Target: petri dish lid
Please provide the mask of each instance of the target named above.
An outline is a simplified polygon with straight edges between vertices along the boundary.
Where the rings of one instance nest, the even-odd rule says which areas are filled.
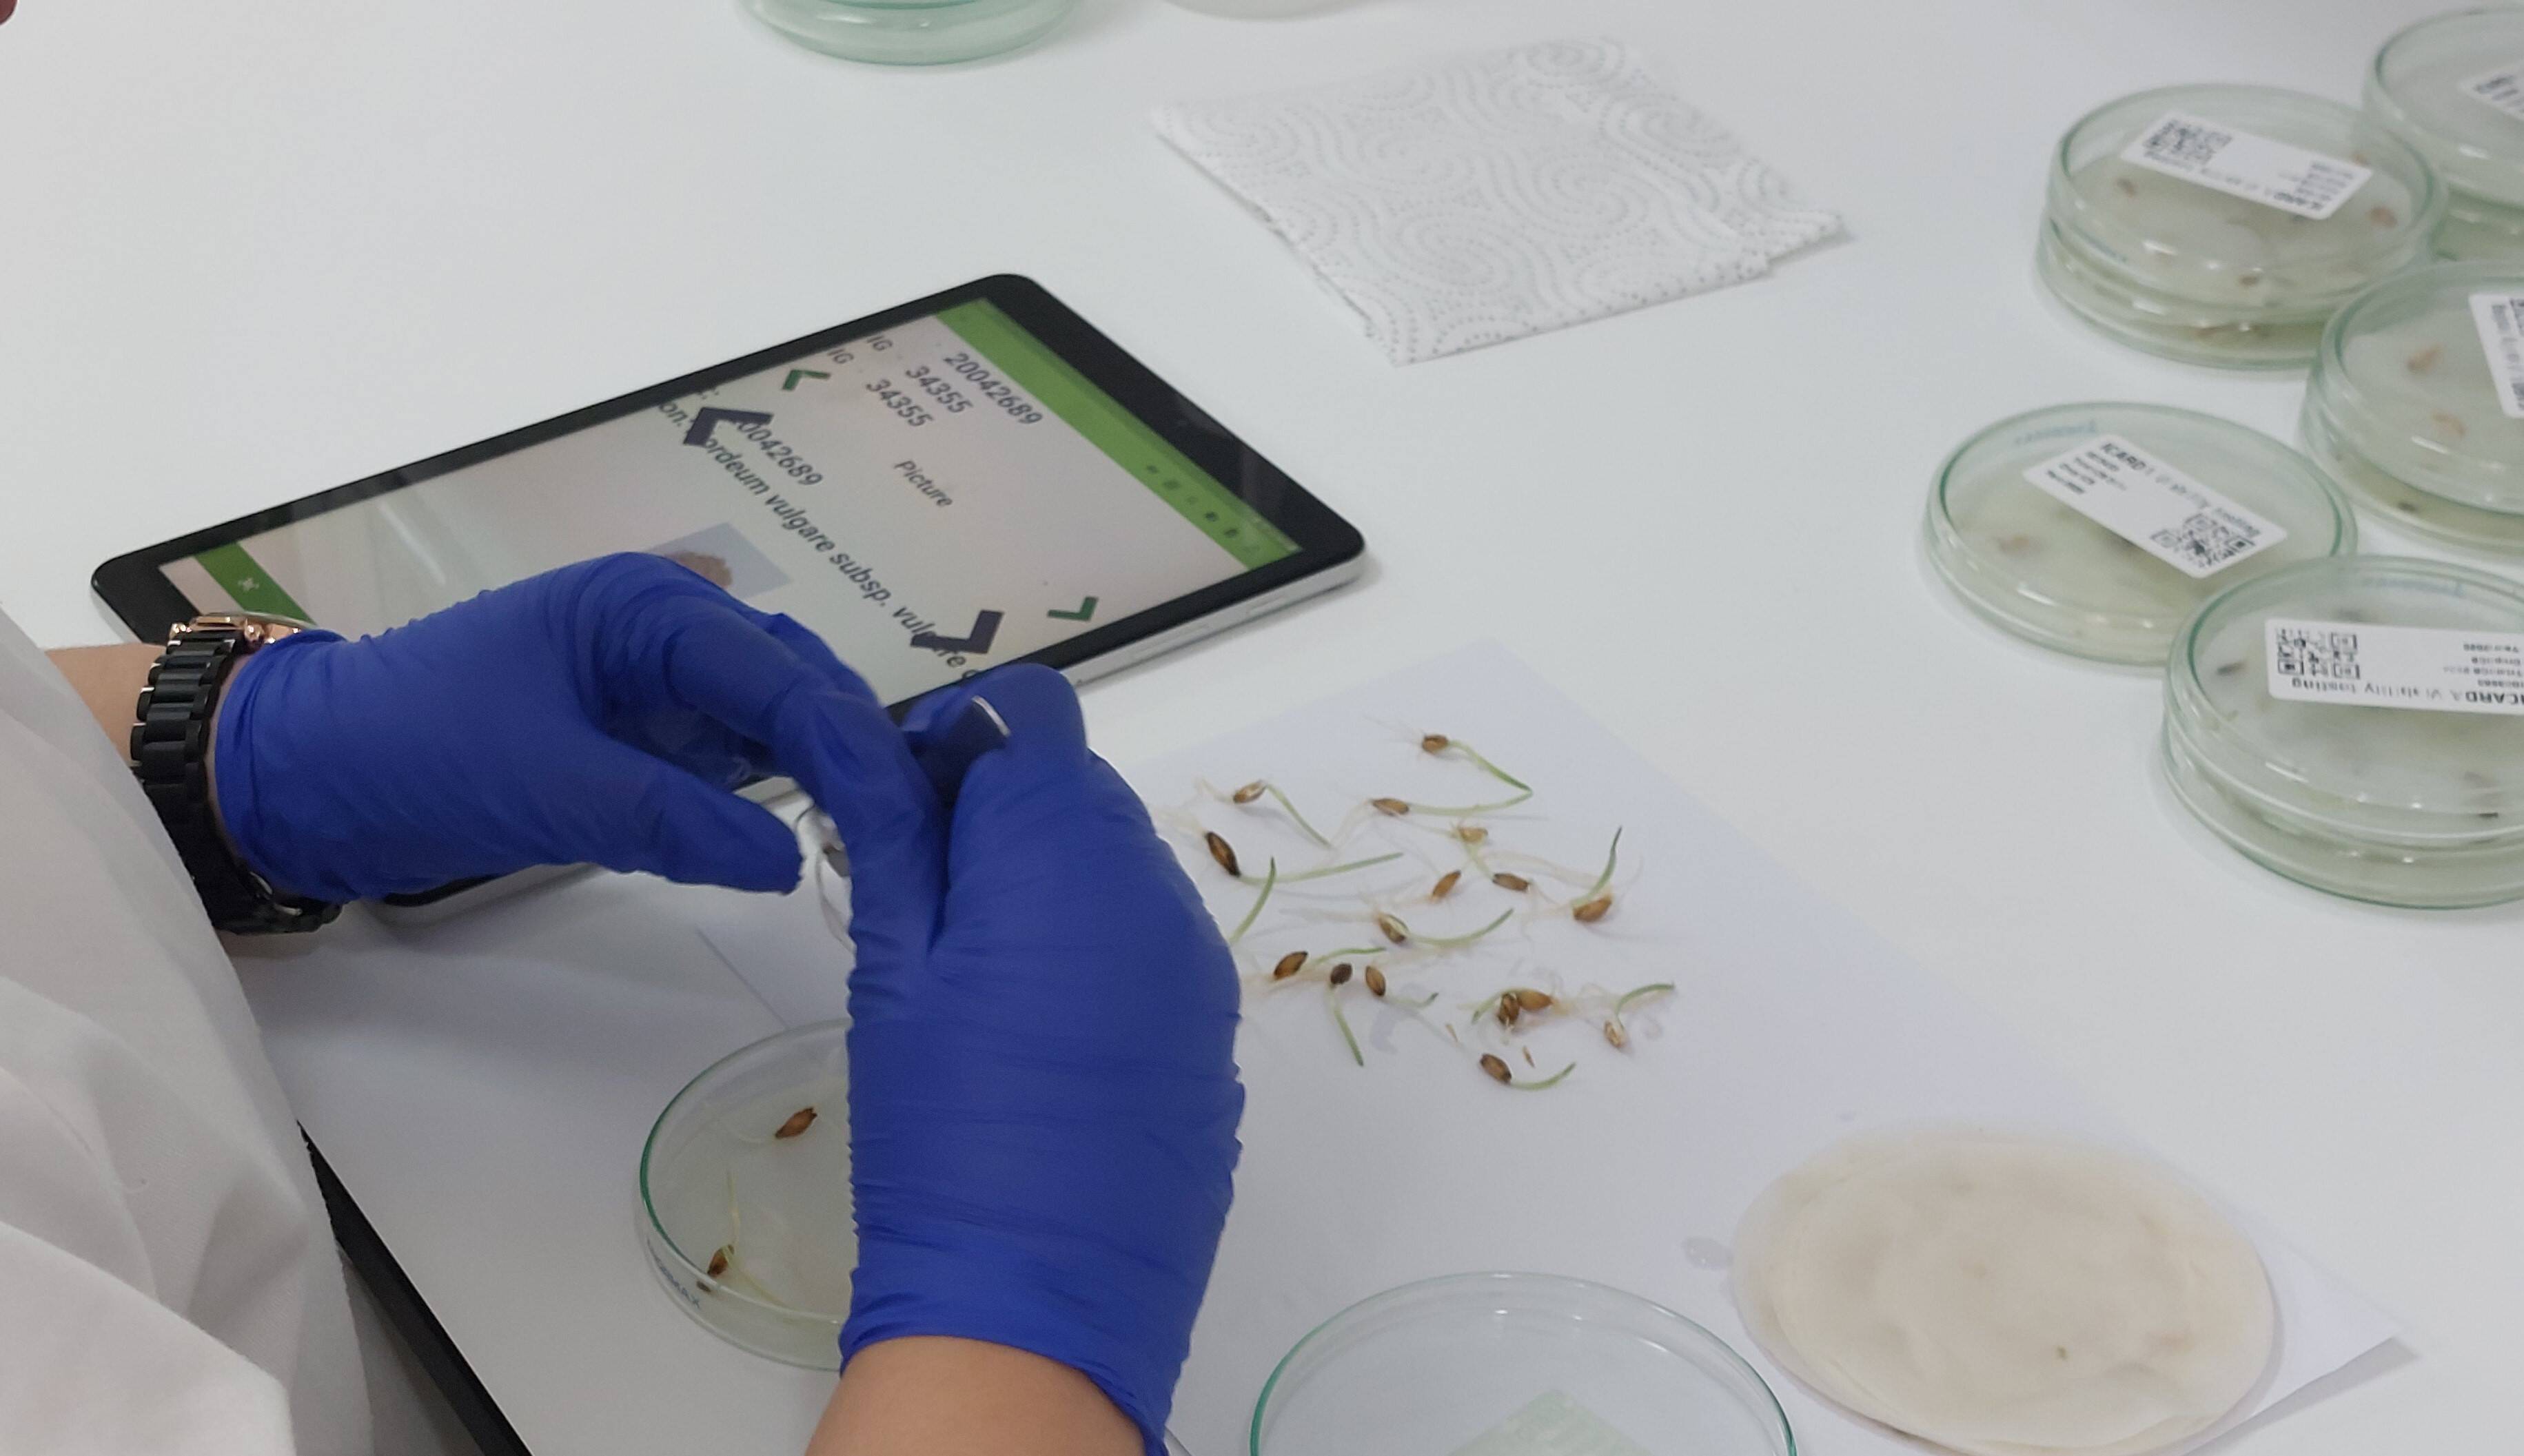
[[[2449,187],[2514,207],[2524,207],[2524,101],[2495,102],[2490,95],[2515,96],[2496,83],[2498,77],[2524,73],[2524,9],[2508,7],[2448,14],[2414,24],[2393,36],[2379,51],[2370,70],[2365,90],[2366,109],[2421,152]]]
[[[2353,693],[2340,701],[2300,701],[2273,693],[2266,623],[2273,618],[2339,627],[2420,628],[2524,636],[2524,587],[2486,572],[2413,558],[2355,557],[2299,564],[2244,584],[2210,601],[2187,629],[2167,671],[2167,730],[2215,773],[2223,788],[2288,824],[2368,844],[2397,845],[2415,855],[2459,849],[2477,853],[2524,843],[2524,718],[2498,712],[2362,704]],[[2372,640],[2301,662],[2336,682],[2367,684],[2381,694],[2406,674],[2383,661],[2388,646]]]
[[[2417,152],[2365,113],[2319,97],[2276,88],[2226,84],[2194,84],[2156,89],[2120,98],[2092,111],[2065,133],[2052,158],[2047,208],[2052,225],[2074,234],[2090,253],[2113,261],[2162,293],[2227,308],[2246,308],[2257,296],[2267,308],[2320,313],[2413,254],[2421,257],[2445,208],[2444,188]],[[2369,169],[2374,173],[2323,218],[2310,218],[2123,160],[2125,150],[2173,113]]]
[[[2296,562],[2349,553],[2356,544],[2354,512],[2336,486],[2302,455],[2276,440],[2226,420],[2165,406],[2105,402],[2055,406],[2001,420],[1963,443],[1937,472],[1926,510],[1925,543],[1931,563],[1967,605],[2005,629],[2050,649],[2106,661],[2152,665],[2163,662],[2175,633],[2205,600],[2235,584]],[[2109,450],[2116,481],[2097,484],[2083,465]],[[2066,501],[2072,495],[2114,521],[2111,526]]]
[[[1608,1286],[1542,1274],[1493,1273],[1451,1276],[1400,1286],[1346,1309],[1301,1339],[1273,1373],[1257,1403],[1250,1433],[1251,1456],[1506,1456],[1543,1450],[1689,1452],[1696,1456],[1793,1456],[1795,1445],[1784,1415],[1769,1387],[1746,1362],[1712,1333],[1670,1310]]]
[[[2443,263],[2381,281],[2345,307],[2326,329],[2308,387],[2308,411],[2320,415],[2332,434],[2377,468],[2418,491],[2480,510],[2524,516],[2524,420],[2508,415],[2474,307],[2476,297],[2524,297],[2524,263]]]

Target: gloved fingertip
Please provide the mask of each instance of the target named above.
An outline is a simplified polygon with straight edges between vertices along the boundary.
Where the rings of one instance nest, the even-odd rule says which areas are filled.
[[[794,853],[774,858],[764,847],[750,847],[744,853],[719,855],[706,863],[695,866],[695,874],[671,877],[684,879],[688,883],[706,883],[746,892],[778,895],[791,894],[801,884],[803,864]]]
[[[787,615],[776,613],[753,613],[762,629],[821,675],[831,685],[848,694],[882,705],[873,689],[859,674],[844,663],[821,637]]]
[[[641,867],[682,883],[712,884],[750,892],[784,893],[796,889],[803,867],[794,831],[776,815],[757,804],[660,762],[650,788],[649,841]]]
[[[852,936],[865,946],[878,943],[925,949],[942,898],[946,820],[935,789],[913,759],[909,744],[881,706],[841,694],[801,694],[793,700],[776,748],[780,763],[832,819],[851,863]]]
[[[1008,732],[1006,752],[1028,758],[1074,759],[1085,755],[1087,739],[1083,713],[1074,688],[1059,671],[1037,663],[1016,663],[992,670],[957,686],[952,697],[943,693],[930,720],[934,725],[956,721],[949,711],[976,698],[986,699]]]
[[[976,678],[940,688],[916,700],[901,720],[901,730],[915,740],[934,731],[939,723],[951,720],[972,700]]]

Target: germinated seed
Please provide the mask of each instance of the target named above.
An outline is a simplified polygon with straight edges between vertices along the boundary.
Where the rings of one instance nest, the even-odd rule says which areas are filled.
[[[811,1105],[800,1109],[794,1113],[774,1132],[773,1137],[777,1140],[791,1139],[800,1136],[813,1124],[817,1116],[817,1109]]]
[[[1591,923],[1601,919],[1610,911],[1614,898],[1607,892],[1575,906],[1572,911],[1573,918],[1581,923]]]
[[[707,1277],[714,1280],[722,1276],[728,1267],[733,1245],[719,1247],[710,1257],[705,1272]]]
[[[1205,832],[1205,843],[1211,856],[1231,877],[1241,878],[1238,858],[1232,847],[1223,837],[1215,832]]]
[[[1493,1013],[1501,1026],[1513,1026],[1521,1017],[1522,1009],[1516,996],[1511,993],[1500,995]]]
[[[1449,871],[1438,879],[1433,885],[1430,895],[1431,900],[1440,900],[1447,897],[1456,887],[1460,879],[1460,871]]]
[[[1238,804],[1249,803],[1261,797],[1266,790],[1266,785],[1261,781],[1254,781],[1236,790],[1232,796],[1232,802]]]
[[[1337,987],[1345,984],[1351,979],[1353,968],[1350,963],[1342,962],[1334,966],[1329,974],[1330,985]]]
[[[1420,741],[1423,751],[1432,754],[1442,753],[1450,745],[1450,741],[1446,736],[1439,734],[1428,734]]]
[[[1530,888],[1530,882],[1524,877],[1506,872],[1498,872],[1491,876],[1492,883],[1501,888],[1518,893],[1528,892]]]
[[[1278,961],[1272,972],[1272,979],[1276,981],[1285,980],[1296,974],[1305,964],[1307,957],[1306,952],[1299,950],[1289,952]]]
[[[1388,913],[1379,912],[1375,918],[1378,929],[1391,944],[1403,945],[1409,938],[1408,928],[1398,919]]]
[[[1511,1084],[1514,1076],[1509,1066],[1502,1058],[1490,1053],[1483,1053],[1480,1058],[1480,1064],[1484,1073],[1501,1084]]]
[[[1532,989],[1519,989],[1510,994],[1524,1011],[1537,1012],[1550,1008],[1554,1003],[1554,998],[1548,994]]]
[[[1487,840],[1488,832],[1484,827],[1468,823],[1459,823],[1455,832],[1460,841],[1468,845],[1478,845]]]
[[[1382,812],[1391,816],[1404,816],[1410,812],[1411,807],[1408,801],[1390,797],[1380,797],[1370,800],[1372,806]]]
[[[1379,967],[1370,964],[1363,973],[1364,983],[1373,996],[1384,997],[1387,989],[1385,977]]]
[[[1603,1027],[1603,1034],[1606,1041],[1617,1049],[1625,1048],[1627,1043],[1626,1034],[1619,1020],[1608,1020]]]

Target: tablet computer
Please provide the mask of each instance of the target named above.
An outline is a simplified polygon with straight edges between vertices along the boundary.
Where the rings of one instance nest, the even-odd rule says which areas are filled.
[[[820,635],[898,710],[921,694],[1000,662],[1038,660],[1084,680],[1350,579],[1361,566],[1360,535],[1278,468],[1031,280],[1005,274],[979,281],[106,561],[93,577],[99,597],[144,641],[200,612],[243,609],[300,618],[353,636],[384,630],[504,583],[606,552],[648,551],[678,559],[759,609],[787,613]]]

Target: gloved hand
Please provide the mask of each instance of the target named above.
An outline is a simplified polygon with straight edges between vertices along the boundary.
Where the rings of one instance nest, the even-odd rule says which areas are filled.
[[[790,773],[827,805],[849,796],[853,774],[907,765],[905,745],[867,686],[795,621],[752,610],[688,568],[657,557],[621,554],[549,571],[356,643],[329,632],[300,632],[245,659],[220,702],[212,753],[218,804],[227,833],[248,863],[280,891],[325,900],[364,898],[542,864],[591,863],[752,890],[786,890],[801,866],[794,837],[775,815],[728,791],[749,773]]]
[[[910,814],[871,824],[864,796],[830,806],[853,864],[849,1115],[859,1256],[843,1356],[893,1337],[947,1335],[1023,1348],[1083,1371],[1137,1424],[1154,1456],[1231,1200],[1242,1095],[1232,1054],[1239,995],[1233,960],[1208,913],[1129,786],[1087,749],[1078,704],[1066,682],[1047,668],[1015,665],[924,700],[905,727],[915,742],[983,695],[1010,726],[1009,742],[973,761],[958,786],[950,827]]]

